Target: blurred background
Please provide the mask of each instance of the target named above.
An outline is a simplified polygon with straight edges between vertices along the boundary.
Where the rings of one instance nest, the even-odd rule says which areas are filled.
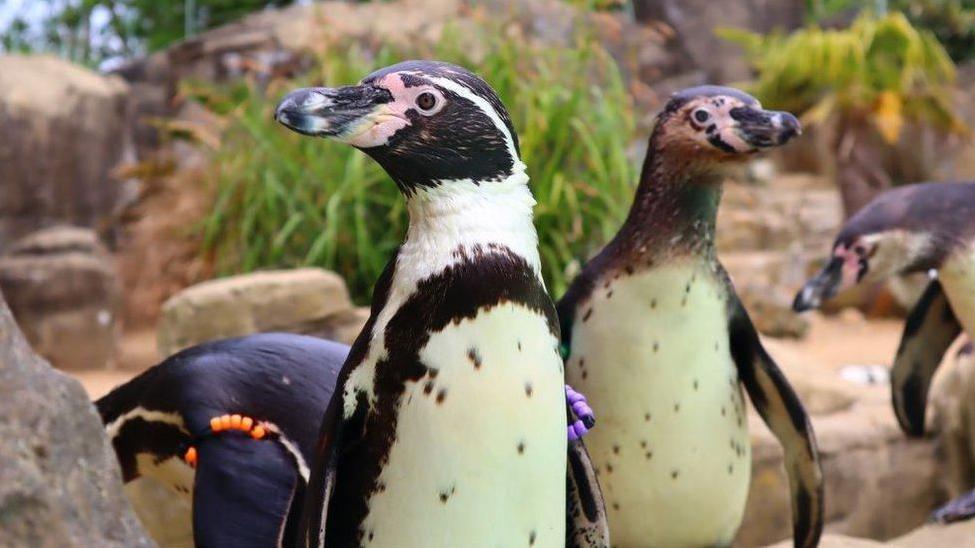
[[[535,195],[545,278],[558,297],[586,259],[613,235],[629,206],[654,115],[673,91],[707,82],[740,86],[757,96],[767,107],[792,111],[803,120],[805,135],[768,157],[757,159],[727,184],[718,227],[718,249],[756,323],[812,414],[825,459],[830,531],[861,537],[892,540],[920,526],[931,509],[975,482],[968,447],[975,447],[960,401],[975,401],[975,387],[952,361],[933,395],[937,436],[920,442],[903,439],[891,412],[886,378],[849,367],[891,363],[906,314],[924,283],[910,279],[841,296],[823,313],[795,316],[789,304],[803,280],[821,264],[842,221],[885,188],[918,181],[975,179],[975,150],[969,134],[975,121],[975,0],[482,0],[298,1],[280,0],[0,0],[0,289],[34,349],[98,397],[172,352],[207,339],[282,329],[350,341],[365,322],[372,284],[405,231],[406,208],[394,185],[364,154],[320,140],[302,139],[274,124],[271,110],[285,91],[298,86],[351,83],[377,68],[408,58],[436,58],[472,67],[499,91],[517,127]],[[742,546],[762,545],[789,536],[788,498],[778,445],[760,422],[752,420],[755,466],[749,511],[739,539]],[[915,546],[945,545],[919,531]]]

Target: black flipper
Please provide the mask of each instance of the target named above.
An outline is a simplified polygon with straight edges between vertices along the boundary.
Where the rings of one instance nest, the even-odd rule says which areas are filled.
[[[582,440],[568,441],[567,499],[566,520],[566,548],[609,548],[609,527],[607,522],[605,504],[590,458]]]
[[[315,463],[310,472],[307,495],[302,507],[298,546],[313,547],[324,547],[324,537],[329,503],[335,483],[335,477],[344,421],[341,416],[342,412],[342,389],[337,389],[327,409],[320,433]],[[339,387],[343,386],[347,375],[340,375]]]
[[[931,521],[942,523],[949,523],[966,520],[975,517],[975,489],[958,497],[935,511],[931,515]]]
[[[947,350],[960,333],[962,328],[951,307],[939,281],[932,280],[908,317],[892,368],[891,375],[892,400],[896,416],[901,427],[907,435],[917,437],[924,435],[926,403],[931,381]]]
[[[217,548],[229,546],[262,548],[281,545],[285,541],[290,506],[302,483],[293,459],[280,443],[269,440],[254,440],[247,436],[229,433],[205,438],[196,445],[198,455],[193,496],[193,525],[195,546],[202,548]]]
[[[794,546],[808,548],[817,546],[823,529],[824,511],[824,489],[818,451],[812,427],[804,408],[783,374],[762,346],[758,335],[746,311],[734,292],[729,290],[729,330],[731,354],[737,366],[738,374],[759,414],[783,447],[785,468],[788,474],[791,492]]]

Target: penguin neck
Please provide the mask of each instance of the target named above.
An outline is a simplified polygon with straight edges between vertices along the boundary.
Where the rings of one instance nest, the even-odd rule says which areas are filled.
[[[460,180],[438,181],[436,185],[419,187],[407,197],[409,223],[406,238],[399,252],[398,266],[408,266],[419,279],[437,273],[463,259],[472,260],[501,247],[523,258],[541,280],[541,272],[537,234],[532,220],[535,201],[528,186],[528,177],[521,162],[516,162],[515,172],[500,181],[482,181]]]
[[[669,153],[652,138],[632,207],[617,238],[617,243],[624,255],[650,255],[650,257],[697,256],[710,260],[714,259],[714,238],[717,212],[723,189],[722,182],[727,172],[721,166]]]

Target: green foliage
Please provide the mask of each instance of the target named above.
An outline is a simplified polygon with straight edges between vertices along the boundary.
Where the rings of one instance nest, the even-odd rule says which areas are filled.
[[[960,61],[975,58],[975,0],[893,0],[892,5],[904,11],[914,24],[932,31],[938,38],[955,61]]]
[[[896,12],[880,19],[865,15],[857,19],[849,29],[828,31],[812,25],[788,35],[774,34],[763,36],[740,31],[723,31],[724,36],[744,46],[759,75],[750,87],[752,92],[770,106],[801,113],[808,123],[819,123],[839,117],[844,120],[869,120],[889,143],[896,141],[905,122],[910,121],[954,131],[962,130],[961,122],[952,111],[951,89],[955,76],[954,65],[944,49],[930,32],[917,29],[901,14]]]
[[[913,25],[933,32],[946,49],[953,60],[960,61],[975,58],[975,0],[806,0],[807,12],[811,21],[816,22],[839,17],[865,9],[870,10],[889,9],[903,12]]]
[[[223,274],[262,268],[317,265],[336,270],[346,278],[357,302],[367,302],[376,279],[405,233],[407,215],[403,198],[382,170],[362,152],[329,141],[297,136],[272,122],[274,103],[288,90],[311,83],[337,85],[355,82],[372,70],[408,58],[437,58],[474,68],[499,92],[519,132],[523,159],[529,167],[532,189],[539,203],[535,211],[545,278],[554,294],[563,292],[567,283],[566,267],[601,244],[617,229],[631,199],[636,170],[624,153],[635,132],[630,100],[613,59],[593,41],[581,37],[569,48],[528,45],[517,38],[494,32],[475,37],[454,33],[432,48],[390,49],[367,53],[354,45],[329,44],[314,71],[299,81],[274,82],[264,95],[248,85],[227,92],[227,96],[245,97],[226,101],[235,105],[226,117],[228,128],[214,163],[215,202],[205,225],[205,244]],[[214,105],[214,110],[228,110],[227,103]],[[468,44],[478,44],[474,54]]]

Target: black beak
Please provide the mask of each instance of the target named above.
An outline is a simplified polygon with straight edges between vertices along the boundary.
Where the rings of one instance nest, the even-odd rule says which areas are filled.
[[[765,110],[749,107],[737,107],[730,111],[731,117],[737,121],[741,138],[751,145],[757,148],[765,148],[783,145],[793,138],[801,134],[801,125],[796,117],[787,112]]]
[[[368,84],[335,88],[302,88],[289,93],[279,104],[275,113],[275,120],[296,132],[306,135],[341,138],[360,121],[374,113],[378,106],[391,101],[392,97],[388,90],[372,86]]]
[[[793,303],[793,311],[800,312],[820,307],[824,301],[832,297],[837,293],[842,277],[843,260],[835,256],[822,270],[807,282],[797,294]]]

